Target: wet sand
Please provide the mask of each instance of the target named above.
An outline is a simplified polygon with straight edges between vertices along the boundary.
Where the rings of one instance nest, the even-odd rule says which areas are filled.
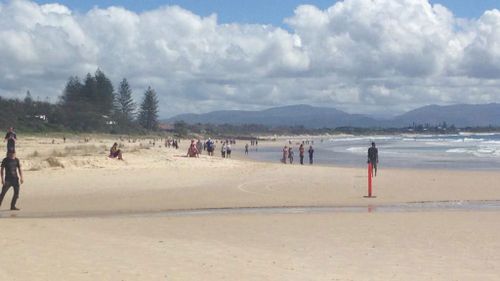
[[[8,211],[9,192],[0,211],[2,233],[0,263],[0,280],[498,280],[500,276],[500,245],[499,174],[494,172],[468,172],[383,169],[374,181],[376,198],[366,199],[366,170],[361,168],[305,167],[244,161],[243,144],[234,148],[235,160],[203,157],[196,159],[183,158],[187,141],[183,141],[181,150],[177,151],[160,147],[150,147],[149,142],[125,144],[123,162],[107,158],[105,146],[115,140],[101,138],[82,145],[73,137],[67,143],[51,144],[49,140],[28,139],[20,143],[20,157],[27,170],[19,204],[23,211],[17,213]],[[47,157],[54,157],[65,168],[51,167],[46,164]]]

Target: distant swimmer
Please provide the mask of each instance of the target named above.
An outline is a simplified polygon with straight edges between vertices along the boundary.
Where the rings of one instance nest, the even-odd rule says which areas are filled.
[[[3,200],[10,187],[14,187],[14,194],[12,198],[10,209],[14,211],[20,210],[16,207],[16,203],[19,197],[20,188],[20,184],[23,184],[24,180],[19,159],[15,155],[15,151],[9,151],[6,158],[2,160],[0,172],[2,180],[2,190],[0,196],[0,207]]]
[[[304,163],[303,159],[304,160],[305,149],[303,144],[300,144],[299,150],[300,164],[303,165]]]
[[[123,160],[122,156],[122,152],[119,148],[118,150],[118,144],[116,143],[114,143],[110,150],[110,153],[109,157],[112,158],[117,158],[119,160]]]
[[[368,159],[367,163],[372,165],[373,172],[372,175],[375,176],[377,175],[377,165],[379,161],[378,156],[378,150],[376,147],[375,142],[372,142],[371,146],[368,150]]]
[[[313,163],[314,149],[313,150],[312,144],[309,148],[308,152],[309,154],[309,160],[311,166]]]
[[[10,127],[4,139],[4,143],[6,140],[7,144],[7,152],[14,152],[17,139],[17,137],[13,127]]]

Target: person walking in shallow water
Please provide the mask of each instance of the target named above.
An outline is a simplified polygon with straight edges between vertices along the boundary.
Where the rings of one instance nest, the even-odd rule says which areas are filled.
[[[313,160],[314,150],[312,146],[312,144],[309,148],[308,152],[309,154],[309,160],[311,166],[313,164]]]
[[[4,158],[1,164],[0,172],[2,185],[2,190],[0,196],[0,207],[4,198],[10,187],[14,187],[14,194],[12,198],[10,209],[14,211],[20,210],[16,207],[16,203],[19,197],[20,188],[20,184],[24,183],[20,162],[15,156],[15,151],[9,151],[6,158]]]
[[[368,159],[367,163],[372,165],[372,176],[376,176],[377,174],[377,165],[379,160],[378,157],[378,150],[376,147],[376,146],[375,142],[372,142],[371,146],[368,150]]]
[[[290,145],[288,152],[289,163],[292,164],[293,164],[294,157],[294,153],[292,148]]]
[[[288,155],[288,151],[289,151],[287,146],[285,146],[282,151],[283,155],[282,153],[282,163],[285,164],[287,163]]]
[[[305,151],[304,146],[302,143],[299,148],[299,152],[300,162],[301,165],[305,164],[303,163],[304,161],[304,157]]]

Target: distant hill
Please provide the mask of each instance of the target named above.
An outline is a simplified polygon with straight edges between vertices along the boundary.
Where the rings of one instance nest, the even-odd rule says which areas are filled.
[[[202,114],[181,114],[166,120],[167,122],[184,121],[188,123],[236,124],[260,124],[270,126],[303,126],[309,128],[325,128],[323,127],[333,128],[342,126],[365,127],[371,127],[376,126],[378,122],[374,119],[358,114],[350,114],[333,108],[319,107],[315,107],[307,105],[294,105],[290,106],[278,107],[260,111],[242,111],[236,110],[222,111],[218,111]]]
[[[419,108],[396,117],[390,122],[391,125],[399,127],[406,126],[414,122],[418,124],[438,124],[444,122],[450,125],[453,124],[458,127],[489,126],[500,126],[500,104],[493,103],[491,104],[473,105],[463,104],[444,106],[432,105]]]
[[[259,124],[269,126],[303,126],[307,128],[331,128],[351,126],[356,127],[405,127],[414,123],[435,125],[444,122],[458,127],[477,126],[500,126],[500,104],[467,105],[465,104],[445,106],[432,105],[419,108],[393,118],[389,120],[379,120],[364,115],[347,113],[334,108],[320,107],[315,107],[307,105],[298,105],[279,107],[258,111],[244,111],[238,110],[218,111],[202,114],[184,114],[178,115],[164,121],[170,123],[181,120],[190,123],[235,124]]]

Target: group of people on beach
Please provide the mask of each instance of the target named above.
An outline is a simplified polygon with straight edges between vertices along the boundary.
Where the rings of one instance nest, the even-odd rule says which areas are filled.
[[[208,156],[213,156],[216,146],[215,142],[210,138],[203,143],[199,138],[196,142],[193,138],[188,149],[187,156],[190,157],[200,157],[198,156],[204,152],[202,151],[207,151]],[[232,145],[236,144],[236,140],[232,139],[225,140],[221,140],[221,158],[231,158],[232,150]]]
[[[378,150],[375,143],[376,142],[372,142],[368,150],[368,158],[367,163],[371,165],[372,169],[373,169],[371,175],[373,176],[377,176],[377,168],[379,160],[378,155]],[[305,150],[305,144],[311,144],[308,150],[309,160],[309,164],[312,165],[314,157],[314,150],[312,144],[314,144],[314,141],[302,141],[298,149],[299,153],[300,164],[302,165],[304,164]],[[281,162],[284,164],[293,164],[294,160],[294,153],[292,145],[292,141],[288,141],[290,146],[286,145],[284,147],[282,150],[282,155]]]
[[[4,139],[7,144],[7,156],[2,160],[0,172],[1,174],[2,188],[0,196],[0,207],[6,194],[12,186],[14,193],[11,202],[10,210],[20,210],[16,206],[20,191],[20,185],[24,183],[23,175],[21,167],[20,161],[16,156],[16,148],[17,136],[13,127],[9,127]],[[209,138],[203,143],[199,138],[197,141],[193,139],[188,149],[187,157],[198,157],[205,150],[209,156],[213,156],[218,142]],[[313,165],[314,154],[313,141],[303,141],[298,148],[300,165],[303,165],[306,151],[306,144],[310,146],[307,151],[309,158],[309,164]],[[377,176],[378,150],[374,142],[372,142],[371,146],[368,150],[368,158],[367,162],[373,168],[372,176]],[[234,139],[229,139],[225,140],[221,140],[221,158],[231,158],[232,150],[232,145],[237,144]],[[290,140],[290,146],[284,146],[282,153],[282,157],[281,162],[285,164],[288,163],[293,164],[294,160],[294,152]],[[116,141],[110,149],[109,157],[123,160],[122,151]],[[165,139],[165,147],[170,147],[177,148],[180,141]],[[258,140],[252,139],[250,143],[252,147],[258,145]],[[246,156],[249,152],[249,143],[244,146]],[[64,136],[64,142],[67,140]]]
[[[286,165],[288,160],[289,164],[293,164],[294,160],[294,153],[293,149],[291,145],[289,146],[285,145],[282,151],[282,157],[281,162]],[[300,144],[299,149],[299,156],[300,164],[304,166],[305,150],[305,141],[304,141]],[[314,150],[312,145],[310,145],[308,150],[309,160],[309,164],[312,165],[313,163],[314,154]]]
[[[169,148],[173,147],[172,148],[178,149],[179,147],[180,140],[172,139],[165,139],[165,147]]]

